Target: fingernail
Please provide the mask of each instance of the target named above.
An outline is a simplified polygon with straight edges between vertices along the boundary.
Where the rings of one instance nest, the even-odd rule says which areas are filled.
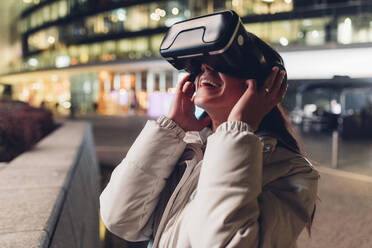
[[[272,71],[276,71],[280,69],[276,66],[275,65],[272,69]]]

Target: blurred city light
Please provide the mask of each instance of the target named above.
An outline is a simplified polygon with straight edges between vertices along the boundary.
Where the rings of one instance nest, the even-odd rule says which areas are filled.
[[[38,64],[38,60],[35,58],[31,58],[28,60],[28,64],[33,67],[36,67]]]
[[[70,57],[68,56],[64,56],[65,55],[61,56],[58,56],[56,59],[56,60],[55,64],[57,68],[61,68],[68,67],[70,64]]]
[[[55,42],[55,38],[53,36],[49,36],[48,38],[48,42],[51,44],[54,44]]]
[[[175,7],[172,9],[172,14],[174,15],[178,15],[179,13],[179,9]]]
[[[280,44],[283,46],[288,46],[289,42],[287,38],[283,37],[281,37],[280,40]]]

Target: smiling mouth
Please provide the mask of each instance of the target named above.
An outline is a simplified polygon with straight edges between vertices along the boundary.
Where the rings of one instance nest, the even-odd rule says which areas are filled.
[[[202,87],[205,87],[216,88],[221,86],[219,84],[212,81],[206,80],[202,80],[200,84]]]

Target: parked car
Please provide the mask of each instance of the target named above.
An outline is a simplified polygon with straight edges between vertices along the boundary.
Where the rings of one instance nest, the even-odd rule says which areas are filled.
[[[330,132],[338,130],[342,138],[351,138],[372,137],[372,79],[352,79],[348,77],[341,77],[337,76],[329,80],[301,80],[301,82],[297,82],[297,86],[295,92],[295,105],[290,114],[290,118],[294,124],[300,126],[301,130],[305,132],[315,131],[316,132]]]

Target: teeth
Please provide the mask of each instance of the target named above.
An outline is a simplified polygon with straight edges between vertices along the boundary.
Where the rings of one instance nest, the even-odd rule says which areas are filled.
[[[201,83],[201,85],[206,85],[215,87],[219,87],[220,86],[216,83],[211,81],[203,80]]]

